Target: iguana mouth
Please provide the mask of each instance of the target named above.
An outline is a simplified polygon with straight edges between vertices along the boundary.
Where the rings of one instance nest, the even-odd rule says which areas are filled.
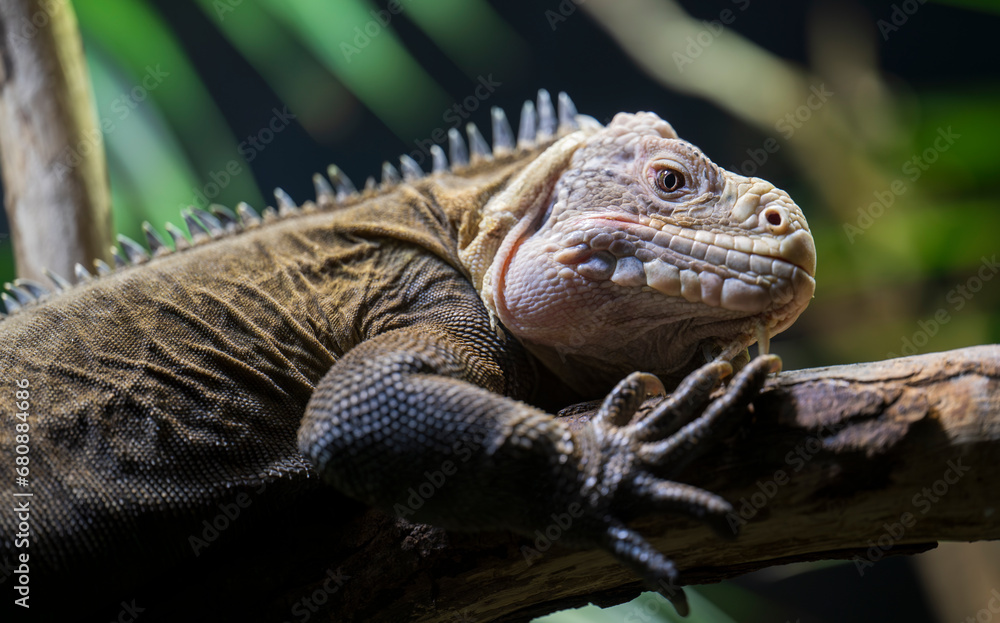
[[[815,252],[808,231],[798,230],[784,236],[767,237],[760,234],[720,233],[688,229],[653,219],[642,222],[616,216],[612,219],[605,216],[587,218],[586,226],[580,226],[561,241],[563,248],[554,253],[554,260],[592,281],[606,281],[626,287],[648,287],[666,295],[731,311],[755,314],[781,309],[791,303],[806,304],[814,291]]]

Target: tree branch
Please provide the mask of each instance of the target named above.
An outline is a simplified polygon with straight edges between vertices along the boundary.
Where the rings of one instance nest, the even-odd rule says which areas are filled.
[[[105,258],[111,241],[110,200],[101,131],[97,127],[79,32],[71,5],[67,0],[6,0],[0,4],[0,144],[6,205],[19,276],[42,280],[45,266],[65,276],[72,276],[75,262],[89,263],[93,258]]]
[[[888,361],[787,372],[772,380],[755,404],[756,416],[745,432],[698,459],[678,478],[723,495],[737,507],[732,523],[743,525],[739,537],[727,542],[696,522],[675,516],[648,517],[636,524],[662,550],[676,561],[685,583],[714,582],[776,564],[830,558],[851,558],[862,575],[884,556],[924,551],[940,540],[999,539],[1000,469],[995,457],[1000,445],[1000,346],[985,346]],[[332,620],[453,622],[459,613],[474,621],[512,621],[588,602],[622,601],[641,590],[635,579],[604,552],[563,550],[555,544],[503,534],[447,535],[420,526],[409,534],[387,518],[368,513],[352,534],[366,534],[339,567],[350,577],[339,596],[328,603]],[[536,548],[542,556],[527,563],[524,547]]]

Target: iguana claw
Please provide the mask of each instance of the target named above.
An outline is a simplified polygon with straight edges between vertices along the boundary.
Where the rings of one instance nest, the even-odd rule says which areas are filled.
[[[644,373],[635,373],[622,380],[606,398],[588,428],[598,445],[600,457],[598,471],[588,481],[582,496],[590,502],[592,512],[604,517],[605,528],[600,540],[602,546],[643,579],[646,585],[667,597],[681,616],[687,615],[687,602],[678,584],[679,574],[673,563],[644,539],[639,533],[625,526],[625,521],[641,514],[657,511],[680,512],[705,522],[722,536],[735,536],[724,519],[733,508],[726,500],[707,491],[660,477],[664,472],[676,473],[712,441],[727,434],[746,412],[746,407],[758,393],[768,374],[780,370],[780,358],[766,354],[753,360],[737,374],[721,396],[710,402],[710,395],[723,379],[733,372],[728,362],[716,361],[706,364],[688,376],[672,395],[650,410],[639,411],[647,396],[662,393],[662,386],[656,378]]]

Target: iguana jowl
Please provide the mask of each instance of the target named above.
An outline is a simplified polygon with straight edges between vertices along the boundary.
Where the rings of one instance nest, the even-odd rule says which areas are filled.
[[[39,285],[22,282],[3,296],[11,315],[0,322],[0,380],[28,379],[31,395],[32,560],[38,571],[73,568],[99,556],[161,553],[142,533],[169,524],[180,540],[198,524],[204,509],[237,487],[277,481],[293,491],[316,473],[343,493],[392,509],[425,474],[452,460],[461,466],[409,519],[460,529],[507,528],[529,534],[572,505],[581,510],[564,543],[605,548],[654,586],[675,580],[676,570],[625,523],[638,514],[670,508],[706,519],[722,518],[730,505],[709,493],[658,477],[689,457],[702,438],[739,415],[777,359],[759,356],[739,374],[725,395],[705,407],[710,389],[733,370],[727,360],[790,325],[813,296],[815,251],[805,218],[787,194],[763,180],[723,171],[652,113],[620,114],[605,127],[576,113],[568,98],[560,94],[558,115],[544,91],[537,104],[525,103],[516,140],[501,110],[493,110],[493,150],[470,124],[469,149],[455,130],[450,133],[451,166],[435,147],[432,175],[403,156],[401,173],[386,164],[382,184],[359,193],[338,170],[331,168],[335,188],[317,175],[317,199],[297,208],[282,191],[262,220],[247,206],[186,215],[193,244],[174,228],[175,252],[147,227],[152,259],[140,245],[123,238],[124,266],[93,279],[84,269],[76,286],[54,277],[59,293],[47,296]],[[609,393],[597,417],[575,429],[537,407],[554,390],[537,384],[539,361],[583,398]],[[0,400],[0,488],[14,486],[13,400]],[[722,355],[694,372],[665,405],[638,421],[629,421],[644,398],[676,383],[706,360],[706,352]],[[12,513],[0,513],[0,556],[14,554]]]

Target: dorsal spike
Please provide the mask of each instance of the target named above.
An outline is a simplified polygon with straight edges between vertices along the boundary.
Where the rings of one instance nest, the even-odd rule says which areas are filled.
[[[336,202],[336,194],[330,182],[321,174],[317,172],[313,174],[312,179],[314,186],[317,204],[331,204]]]
[[[23,307],[12,297],[5,292],[0,294],[0,299],[4,304],[7,314],[10,315],[20,310]]]
[[[111,274],[113,271],[111,267],[107,263],[101,259],[95,259],[94,262],[97,276],[105,276]]]
[[[504,110],[498,106],[491,109],[491,115],[493,139],[493,151],[494,157],[512,152],[515,146],[514,135]]]
[[[11,283],[5,283],[5,287],[14,297],[18,304],[22,307],[34,304],[36,302],[36,297],[32,296],[28,291]]]
[[[382,187],[393,185],[401,181],[402,178],[399,172],[390,162],[387,161],[382,164]]]
[[[142,245],[122,234],[118,234],[116,237],[124,252],[129,263],[134,264],[139,264],[148,261],[150,257],[147,251]]]
[[[559,132],[566,133],[575,131],[580,128],[576,118],[578,113],[575,105],[569,96],[564,92],[558,93],[558,104]]]
[[[93,275],[80,263],[76,263],[74,267],[74,273],[78,283],[85,283],[89,282],[93,280]]]
[[[600,123],[597,119],[589,115],[577,114],[576,119],[580,129],[590,129],[599,130],[605,127]]]
[[[188,238],[180,228],[169,222],[165,224],[165,228],[173,240],[175,249],[177,251],[182,251],[190,247],[191,244]]]
[[[432,158],[432,170],[436,173],[446,171],[448,168],[448,161],[444,151],[440,146],[435,144],[430,147],[430,151]]]
[[[409,156],[404,154],[399,157],[400,162],[400,166],[404,180],[411,181],[419,179],[425,175],[423,171],[417,162]]]
[[[522,107],[518,133],[517,147],[523,149],[529,149],[535,146],[538,123],[537,115],[534,104],[531,100],[526,100]]]
[[[225,234],[225,229],[220,220],[208,211],[195,207],[192,211],[199,221],[208,231],[213,238],[217,238]]]
[[[357,189],[350,179],[340,168],[332,164],[328,168],[327,173],[336,190],[336,197],[338,201],[342,201],[348,197],[357,193]]]
[[[240,222],[235,212],[222,204],[213,203],[209,205],[209,211],[218,221],[221,225],[224,231],[229,232],[235,232],[240,230]]]
[[[116,269],[126,267],[130,265],[130,263],[126,257],[118,247],[112,245],[109,249]]]
[[[487,160],[492,159],[492,150],[480,132],[475,124],[470,122],[466,124],[466,132],[469,144],[471,161],[474,162],[480,159]]]
[[[171,249],[150,223],[147,221],[142,223],[142,228],[147,241],[150,253],[154,257],[159,257],[171,253]]]
[[[274,207],[270,206],[266,206],[262,212],[261,216],[262,222],[267,223],[273,222],[279,219],[279,213]]]
[[[469,155],[464,141],[459,131],[455,128],[448,129],[449,151],[450,159],[453,167],[459,167],[469,165]]]
[[[538,132],[535,138],[540,142],[547,140],[554,136],[557,130],[557,122],[555,110],[553,106],[551,98],[547,90],[539,89],[537,99],[538,125]]]
[[[243,227],[247,228],[259,226],[261,220],[260,216],[254,208],[245,202],[241,202],[236,205],[236,210]]]
[[[281,217],[300,213],[300,209],[295,202],[286,191],[279,187],[276,187],[273,192],[277,203],[278,213]]]
[[[367,176],[362,193],[374,193],[378,186],[378,184],[374,176]]]
[[[194,214],[193,207],[182,211],[182,216],[186,225],[191,235],[191,244],[196,245],[210,238],[211,235],[208,229],[198,219]]]
[[[47,268],[46,267],[43,271],[47,278],[53,283],[56,292],[62,292],[71,288],[72,284],[66,279],[57,273]]]
[[[36,299],[40,299],[52,293],[46,286],[36,281],[22,278],[18,278],[13,281],[14,286],[27,291],[30,295]]]

